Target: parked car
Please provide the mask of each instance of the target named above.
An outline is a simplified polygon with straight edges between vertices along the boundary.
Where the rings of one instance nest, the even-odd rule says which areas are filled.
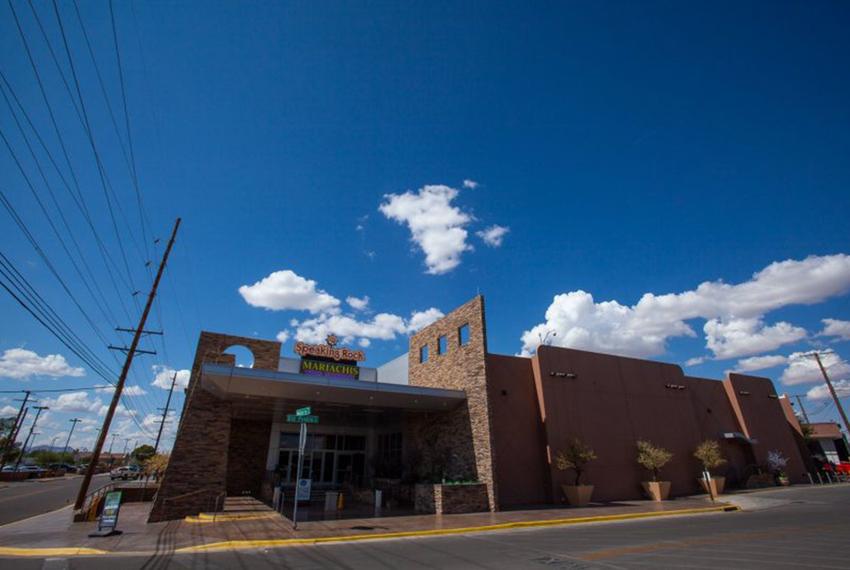
[[[36,465],[20,465],[17,470],[18,472],[35,473],[42,473],[46,470]]]
[[[71,465],[59,463],[56,463],[49,465],[49,469],[53,471],[63,471],[67,473],[75,473],[77,468]]]
[[[130,480],[134,480],[139,478],[141,473],[137,466],[123,466],[112,470],[110,473],[110,479],[114,481],[115,479]]]

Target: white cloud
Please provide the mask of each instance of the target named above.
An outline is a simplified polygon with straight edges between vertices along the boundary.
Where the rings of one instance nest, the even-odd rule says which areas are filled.
[[[615,301],[595,302],[591,294],[579,290],[555,296],[545,315],[546,321],[524,332],[522,336],[522,354],[532,354],[548,331],[554,331],[558,334],[551,340],[554,345],[636,356],[650,356],[664,353],[669,338],[696,335],[687,321],[698,318],[728,323],[735,319],[761,319],[766,313],[785,306],[797,304],[810,305],[841,294],[850,289],[850,256],[839,254],[828,256],[811,256],[803,260],[789,260],[772,263],[743,283],[732,285],[721,281],[705,282],[692,290],[661,295],[646,292],[635,305],[625,305]],[[799,332],[793,327],[775,325],[757,330],[762,343],[768,346]],[[733,340],[731,345],[719,336],[714,336],[711,344],[724,354],[741,354]]]
[[[379,205],[379,211],[389,219],[407,225],[411,233],[411,238],[425,254],[426,273],[435,275],[447,273],[459,265],[462,252],[474,249],[467,242],[468,233],[465,228],[474,218],[451,203],[458,196],[458,190],[444,185],[426,185],[416,192],[408,191],[402,194],[385,194],[386,201]]]
[[[775,367],[784,364],[788,361],[787,357],[782,355],[765,355],[763,356],[755,356],[739,360],[735,367],[735,371],[740,372],[747,372],[761,370]]]
[[[344,343],[349,344],[358,339],[362,346],[369,346],[363,343],[364,339],[369,345],[371,340],[394,340],[397,336],[414,332],[442,317],[443,313],[435,308],[430,308],[424,311],[414,311],[409,319],[405,319],[397,315],[386,313],[377,314],[370,320],[359,320],[351,316],[341,315],[324,315],[296,323],[296,329],[295,338],[300,341],[311,343],[321,343],[331,333],[341,337]]]
[[[170,389],[173,378],[176,372],[176,377],[175,390],[184,390],[188,385],[190,377],[190,370],[186,369],[176,370],[166,366],[160,365],[153,365],[152,368],[155,376],[151,384],[152,385],[166,390]]]
[[[0,416],[6,417],[7,416],[12,415],[16,416],[19,410],[13,406],[7,405],[0,409]]]
[[[803,328],[793,326],[786,322],[780,322],[770,326],[766,326],[761,318],[752,317],[741,319],[731,318],[726,320],[716,319],[709,319],[704,326],[708,348],[714,353],[717,359],[728,359],[771,351],[784,345],[798,341],[806,337],[807,333]]]
[[[34,376],[65,377],[80,377],[85,375],[84,369],[70,366],[64,357],[58,354],[40,356],[35,352],[20,348],[6,349],[0,359],[0,377],[19,379],[27,379]]]
[[[823,377],[816,361],[809,353],[795,352],[788,357],[788,366],[783,372],[780,379],[784,385],[795,385],[823,381]],[[822,353],[820,357],[822,363],[830,377],[834,381],[843,380],[845,376],[850,375],[850,364],[835,353]]]
[[[806,395],[807,399],[812,400],[822,400],[831,399],[831,395],[825,383],[809,389]],[[846,380],[839,380],[832,383],[838,397],[841,398],[850,397],[850,381]]]
[[[505,235],[511,230],[507,227],[498,225],[493,225],[485,229],[477,232],[476,235],[484,241],[488,246],[496,248],[501,246]]]
[[[99,399],[90,399],[88,393],[83,391],[60,394],[57,398],[45,400],[44,404],[54,411],[61,412],[95,413],[103,406],[103,402]]]
[[[355,310],[360,311],[365,310],[368,306],[370,300],[368,296],[360,298],[353,296],[348,296],[345,301]]]
[[[238,290],[246,302],[253,306],[273,310],[305,310],[315,314],[326,312],[335,312],[341,304],[339,300],[326,292],[316,288],[316,282],[302,277],[290,270],[282,270],[274,272],[252,285],[242,285]]]
[[[438,309],[433,307],[423,311],[417,312],[413,312],[408,322],[407,331],[411,333],[418,331],[443,317],[445,315]]]
[[[705,362],[707,358],[705,357],[694,357],[687,360],[686,359],[685,365],[686,367],[690,367],[695,366],[701,364]]]
[[[830,336],[837,337],[843,340],[850,340],[850,321],[846,321],[828,318],[821,321],[824,325],[824,329],[820,332],[818,336]]]
[[[469,179],[464,179],[462,183],[463,187],[469,189],[474,189],[478,187],[479,183],[473,180]]]
[[[360,338],[358,341],[358,345],[363,348],[368,348],[371,344],[371,343],[370,339],[366,338]]]
[[[286,342],[290,337],[291,336],[289,331],[285,330],[279,332],[276,336],[276,340],[282,344]]]

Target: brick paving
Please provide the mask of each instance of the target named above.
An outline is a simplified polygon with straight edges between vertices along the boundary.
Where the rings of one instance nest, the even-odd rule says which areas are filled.
[[[169,552],[179,548],[235,540],[252,540],[325,537],[468,528],[518,522],[660,512],[721,506],[725,503],[713,503],[703,498],[683,498],[659,503],[648,501],[630,501],[594,505],[584,508],[554,508],[447,515],[419,515],[360,518],[299,522],[299,530],[293,531],[290,521],[258,502],[250,500],[229,501],[223,519],[235,514],[264,517],[251,519],[193,523],[182,520],[146,524],[151,504],[131,503],[122,506],[118,527],[124,534],[105,538],[91,538],[87,535],[95,529],[97,523],[70,523],[72,511],[68,508],[0,527],[0,546],[24,548],[71,547],[95,548],[112,552]]]

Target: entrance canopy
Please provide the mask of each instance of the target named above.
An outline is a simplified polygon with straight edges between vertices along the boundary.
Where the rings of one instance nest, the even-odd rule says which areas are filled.
[[[231,400],[238,409],[254,411],[253,415],[277,415],[282,410],[291,410],[292,406],[302,403],[310,404],[319,409],[325,406],[334,408],[351,407],[379,411],[387,410],[431,412],[452,409],[467,399],[464,391],[422,387],[369,381],[324,377],[215,364],[203,364],[200,381],[201,387],[222,399]]]

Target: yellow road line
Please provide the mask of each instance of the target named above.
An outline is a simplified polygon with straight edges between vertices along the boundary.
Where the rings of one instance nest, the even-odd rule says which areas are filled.
[[[176,553],[204,552],[226,550],[265,548],[366,540],[419,537],[447,535],[524,528],[555,526],[670,516],[718,512],[737,511],[741,508],[734,506],[714,507],[624,514],[535,521],[521,521],[482,526],[395,532],[387,533],[307,538],[245,540],[234,540],[187,547],[176,549]]]
[[[75,556],[94,555],[110,554],[108,551],[98,549],[79,547],[32,548],[0,547],[0,556],[31,557]]]
[[[257,520],[276,518],[280,517],[277,513],[233,514],[214,515],[205,513],[202,513],[196,516],[188,516],[184,519],[186,523],[198,524],[224,522]]]

